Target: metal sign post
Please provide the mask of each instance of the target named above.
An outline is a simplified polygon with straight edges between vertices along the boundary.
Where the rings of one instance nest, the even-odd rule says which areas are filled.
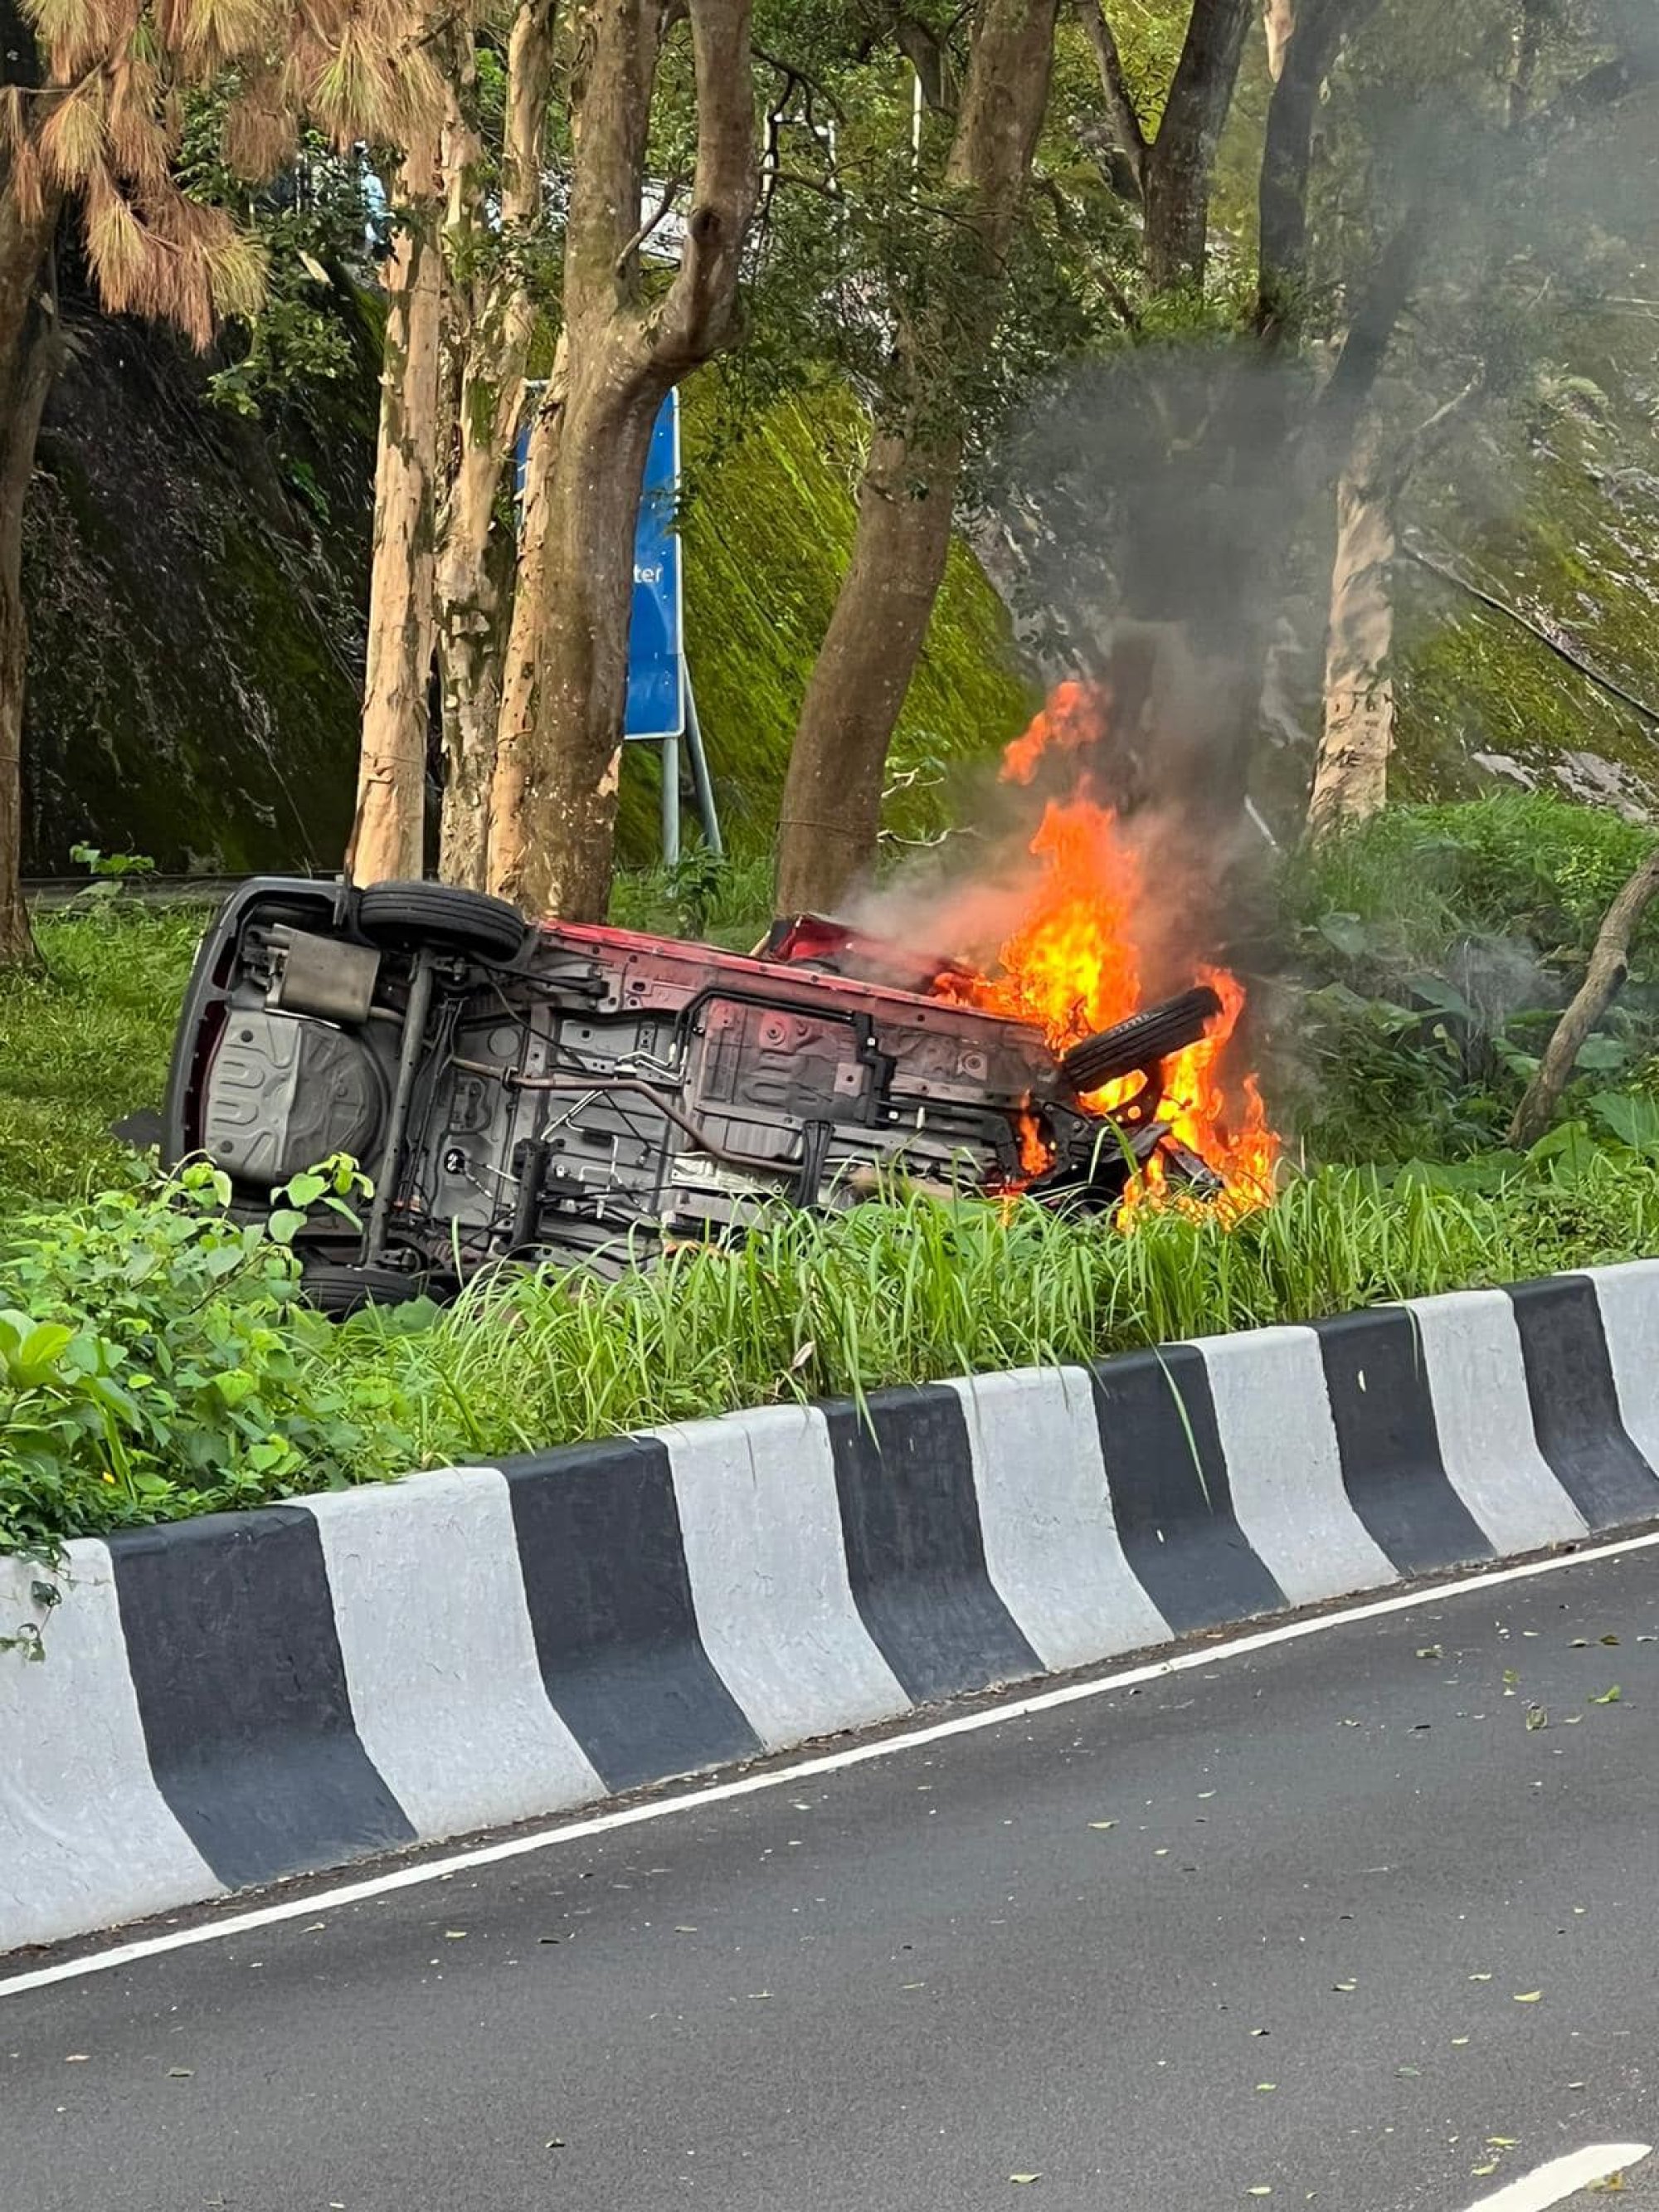
[[[708,848],[718,857],[723,850],[713,789],[684,647],[683,550],[676,520],[681,476],[678,392],[670,391],[654,423],[644,473],[636,530],[623,741],[659,745],[662,773],[661,830],[664,862],[672,866],[680,857],[682,744],[688,756],[698,812]],[[521,499],[530,432],[527,422],[519,440],[517,482]]]

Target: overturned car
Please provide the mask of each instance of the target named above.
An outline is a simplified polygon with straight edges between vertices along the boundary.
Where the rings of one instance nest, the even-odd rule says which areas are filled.
[[[611,1272],[646,1262],[670,1243],[732,1237],[780,1204],[823,1209],[858,1203],[894,1176],[957,1193],[1026,1190],[1048,1205],[1115,1206],[1134,1166],[1159,1151],[1164,1169],[1203,1193],[1216,1179],[1155,1117],[1159,1062],[1199,1039],[1219,1009],[1214,992],[1197,988],[1055,1054],[1036,1028],[951,999],[951,967],[811,916],[778,924],[756,957],[604,927],[526,923],[504,902],[431,883],[344,885],[267,878],[241,886],[204,938],[182,1012],[163,1121],[167,1159],[203,1155],[229,1176],[239,1209],[263,1212],[274,1188],[334,1154],[352,1155],[374,1179],[374,1195],[361,1225],[326,1212],[295,1243],[309,1296],[328,1311],[454,1291],[474,1273],[500,1261],[554,1259]],[[1141,1073],[1147,1079],[1107,1116],[1086,1108],[1085,1096]]]

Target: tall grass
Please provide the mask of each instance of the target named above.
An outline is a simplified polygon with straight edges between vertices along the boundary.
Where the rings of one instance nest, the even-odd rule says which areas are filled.
[[[1560,1176],[1522,1173],[1492,1194],[1444,1192],[1410,1176],[1389,1182],[1363,1170],[1328,1170],[1291,1185],[1273,1207],[1227,1230],[1210,1217],[1170,1211],[1143,1215],[1126,1235],[1104,1220],[1067,1222],[1029,1202],[942,1204],[920,1198],[865,1206],[828,1222],[784,1213],[736,1250],[684,1250],[609,1285],[555,1270],[481,1285],[424,1330],[368,1314],[335,1335],[330,1356],[377,1380],[399,1376],[422,1463],[542,1448],[794,1399],[860,1397],[879,1388],[974,1372],[1091,1359],[1123,1349],[1335,1313],[1375,1304],[1636,1256],[1659,1250],[1659,1169],[1633,1156],[1604,1153]]]

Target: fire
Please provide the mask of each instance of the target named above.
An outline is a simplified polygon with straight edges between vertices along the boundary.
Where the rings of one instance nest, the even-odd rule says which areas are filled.
[[[1064,799],[1049,798],[1029,849],[1042,865],[1036,886],[1015,932],[1000,945],[994,973],[945,987],[978,1005],[1039,1026],[1057,1054],[1135,1013],[1145,1003],[1137,924],[1146,892],[1143,860],[1115,814],[1079,788]],[[1158,1098],[1140,1098],[1144,1079],[1137,1074],[1109,1083],[1085,1099],[1085,1107],[1101,1115],[1130,1109],[1138,1122],[1154,1118],[1224,1182],[1221,1208],[1231,1218],[1269,1202],[1279,1150],[1255,1075],[1232,1076],[1224,1064],[1246,1000],[1243,985],[1224,969],[1201,965],[1190,980],[1214,989],[1222,1008],[1201,1040],[1164,1061]],[[1027,732],[1006,750],[1003,780],[1030,784],[1040,763],[1057,753],[1074,754],[1099,741],[1105,732],[1107,702],[1079,684],[1063,684]],[[1125,1220],[1165,1187],[1164,1161],[1155,1153],[1124,1200]],[[1028,1173],[1040,1172],[1048,1159],[1035,1120],[1020,1130],[1022,1163]]]

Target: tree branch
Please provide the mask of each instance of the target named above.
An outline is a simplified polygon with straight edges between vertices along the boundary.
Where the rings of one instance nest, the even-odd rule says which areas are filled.
[[[1587,659],[1559,633],[1538,622],[1510,601],[1480,588],[1450,568],[1413,545],[1401,547],[1404,556],[1425,569],[1447,581],[1470,598],[1520,626],[1557,657],[1610,696],[1633,710],[1647,721],[1659,727],[1659,708],[1631,691]]]
[[[733,316],[740,255],[759,192],[753,98],[750,0],[690,0],[697,122],[697,140],[692,201],[680,266],[654,325],[650,346],[659,367],[678,374],[707,358],[723,340]]]
[[[543,205],[543,168],[546,123],[551,86],[552,49],[556,17],[556,0],[522,0],[514,16],[509,37],[507,79],[507,110],[502,162],[501,216],[504,227],[526,227],[540,219]]]
[[[617,258],[616,272],[620,277],[629,261],[647,242],[672,210],[687,180],[682,175],[669,179],[659,204],[639,227]]]
[[[1217,148],[1235,92],[1246,34],[1256,0],[1194,0],[1187,34],[1156,137],[1148,148],[1142,172],[1146,211],[1146,240],[1149,275],[1158,289],[1202,279],[1206,255],[1208,216]]]
[[[1537,1142],[1547,1128],[1584,1043],[1626,979],[1632,940],[1643,914],[1659,890],[1659,850],[1650,854],[1618,893],[1602,921],[1583,983],[1553,1030],[1538,1069],[1518,1106],[1509,1133],[1510,1146],[1523,1152]]]
[[[1144,191],[1144,172],[1148,142],[1127,82],[1115,37],[1099,0],[1076,0],[1077,12],[1093,52],[1109,120],[1117,145],[1133,168],[1137,195]]]
[[[1295,334],[1307,280],[1308,230],[1307,200],[1315,118],[1323,86],[1344,40],[1374,10],[1378,0],[1300,0],[1293,29],[1285,48],[1279,76],[1270,100],[1259,186],[1260,259],[1255,323],[1258,333],[1271,349]]]

